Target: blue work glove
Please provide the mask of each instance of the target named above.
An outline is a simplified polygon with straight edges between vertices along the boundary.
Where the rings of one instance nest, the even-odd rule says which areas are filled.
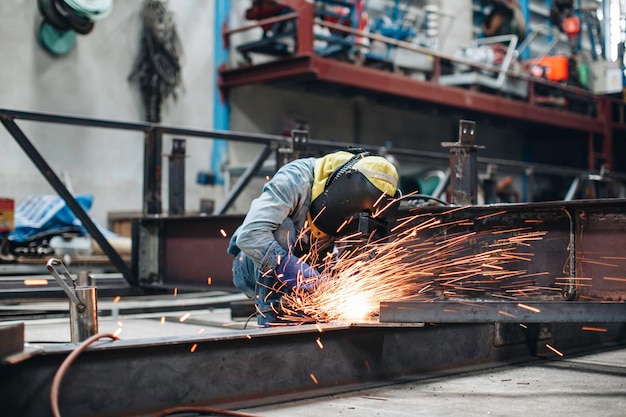
[[[275,269],[279,281],[286,284],[291,289],[296,287],[310,290],[320,276],[319,272],[312,266],[302,261],[297,257],[291,254],[288,254]]]

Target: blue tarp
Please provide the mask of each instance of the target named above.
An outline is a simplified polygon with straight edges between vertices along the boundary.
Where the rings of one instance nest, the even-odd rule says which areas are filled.
[[[88,234],[81,222],[66,205],[64,200],[61,197],[53,195],[32,195],[19,202],[15,209],[15,230],[9,233],[9,240],[16,242],[25,242],[32,236],[44,232],[52,232],[69,227],[78,227],[81,231],[81,235]],[[83,195],[79,195],[75,197],[80,206],[87,212],[91,209],[93,199],[92,195],[87,194]]]

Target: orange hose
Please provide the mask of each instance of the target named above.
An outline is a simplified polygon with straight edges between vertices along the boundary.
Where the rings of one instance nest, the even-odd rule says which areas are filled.
[[[61,382],[67,370],[79,354],[83,352],[88,346],[100,339],[105,338],[110,338],[114,340],[118,340],[118,337],[113,334],[107,333],[101,333],[90,337],[81,343],[81,345],[71,352],[68,356],[62,363],[58,369],[53,380],[51,388],[50,397],[51,406],[54,417],[61,417],[58,405],[58,395]]]
[[[72,351],[59,367],[52,382],[50,397],[51,406],[54,417],[61,417],[58,405],[58,396],[61,382],[69,367],[79,355],[93,343],[103,338],[110,338],[117,341],[119,338],[113,334],[107,333],[101,333],[90,337],[81,343],[76,349]],[[237,412],[235,411],[198,406],[180,406],[163,410],[157,413],[155,417],[164,417],[175,413],[186,412],[197,412],[212,413],[226,416],[249,417],[258,417],[251,414]]]

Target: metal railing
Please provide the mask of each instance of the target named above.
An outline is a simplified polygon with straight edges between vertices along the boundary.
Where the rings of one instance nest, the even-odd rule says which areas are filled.
[[[219,139],[260,145],[264,145],[259,154],[243,173],[232,189],[228,190],[223,202],[216,210],[216,214],[224,214],[274,151],[278,162],[280,150],[289,149],[292,140],[286,136],[225,131],[192,129],[182,127],[140,122],[130,122],[82,117],[58,114],[29,112],[4,109],[0,109],[0,121],[48,182],[81,222],[87,231],[100,247],[113,265],[131,285],[139,285],[137,278],[126,263],[105,237],[86,212],[18,125],[15,120],[140,132],[144,133],[144,175],[142,212],[144,216],[158,216],[162,214],[161,194],[162,182],[161,174],[162,154],[161,150],[163,135],[173,135],[203,139]],[[590,172],[573,168],[530,163],[494,158],[477,157],[478,164],[493,164],[527,173],[541,173],[577,177]],[[441,161],[442,166],[449,158],[449,154],[442,152],[423,151],[411,149],[394,148],[390,151],[394,156],[415,161]],[[312,154],[319,154],[352,147],[355,143],[309,139],[307,153]],[[380,145],[362,145],[357,145],[375,153],[380,150]],[[626,173],[611,173],[611,178],[626,180]]]

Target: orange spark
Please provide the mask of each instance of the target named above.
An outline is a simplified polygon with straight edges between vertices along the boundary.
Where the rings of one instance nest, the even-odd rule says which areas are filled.
[[[222,227],[219,231],[221,235],[225,238],[227,237],[227,233]]]
[[[322,333],[323,331],[323,330],[319,324],[320,323],[315,323],[316,329],[317,327],[318,332]]]
[[[499,309],[498,313],[505,316],[515,318],[516,316],[510,313],[500,310]]]
[[[201,328],[200,330],[199,328],[198,334],[202,334],[205,330],[205,328]]]
[[[174,297],[176,297],[178,292],[178,289],[176,288],[174,288],[174,292],[173,293]]]
[[[589,259],[581,258],[580,261],[584,263],[592,264],[610,267],[618,267],[618,265],[614,264],[607,263],[593,260]]]
[[[162,316],[160,319],[160,323],[162,326],[165,322],[165,316]]]
[[[556,277],[555,280],[562,280],[573,281],[571,280],[578,281],[589,281],[594,279],[592,278],[573,277]]]
[[[322,343],[320,338],[318,337],[316,340],[316,342],[320,349],[324,349],[324,347]]]
[[[485,215],[477,217],[476,216],[476,220],[481,220],[486,218],[493,217],[503,214],[504,214],[508,211],[504,210],[502,211]]]
[[[612,277],[603,277],[604,280],[611,281],[626,282],[626,278]]]
[[[548,344],[544,345],[549,349],[551,350],[558,355],[562,357],[564,356],[564,354],[560,352],[560,351]]]
[[[246,336],[247,339],[252,339],[252,336],[248,334]]]
[[[317,383],[318,385],[318,381],[317,379],[313,373],[312,374],[311,372],[310,377],[316,385]]]
[[[43,286],[48,285],[48,280],[46,279],[24,279],[23,282],[25,286]]]
[[[123,322],[121,321],[117,321],[117,323],[116,323],[118,327],[123,327]]]
[[[526,305],[527,304],[518,303],[517,305],[518,307],[526,309],[535,313],[540,313],[540,309]]]
[[[117,296],[113,299],[113,303],[118,303],[120,301],[121,297],[122,296],[117,295],[119,296]]]
[[[545,290],[562,291],[534,278],[550,274],[543,272],[529,273],[518,266],[533,259],[534,254],[527,249],[533,241],[543,240],[547,232],[533,231],[528,227],[512,228],[505,226],[494,230],[470,231],[462,228],[470,223],[467,219],[442,222],[438,219],[421,214],[398,219],[400,224],[392,228],[390,238],[377,240],[370,236],[353,235],[335,240],[337,251],[329,256],[326,252],[307,256],[306,262],[322,271],[321,277],[306,291],[297,288],[283,296],[284,320],[303,323],[336,321],[343,322],[356,322],[377,316],[382,302],[405,298],[427,300],[435,296],[466,298],[472,293],[486,292],[493,296],[507,299],[538,294]],[[504,315],[516,317],[507,312],[499,312]]]
[[[179,318],[179,322],[183,322],[189,318],[191,314],[192,313],[188,312],[186,313],[182,316]]]
[[[342,224],[340,225],[336,231],[338,233],[349,223],[348,220],[344,220]]]
[[[212,285],[212,277],[209,276],[207,279],[207,283],[209,286]]]
[[[190,351],[191,353],[195,352],[196,348],[197,350],[198,345],[199,344],[195,343],[191,346]]]
[[[587,331],[603,332],[607,332],[609,330],[606,328],[592,327],[584,326],[583,325],[582,330]]]
[[[117,337],[117,335],[118,337],[120,333],[121,335],[122,330],[121,326],[120,328],[117,328],[115,332],[112,334]]]

